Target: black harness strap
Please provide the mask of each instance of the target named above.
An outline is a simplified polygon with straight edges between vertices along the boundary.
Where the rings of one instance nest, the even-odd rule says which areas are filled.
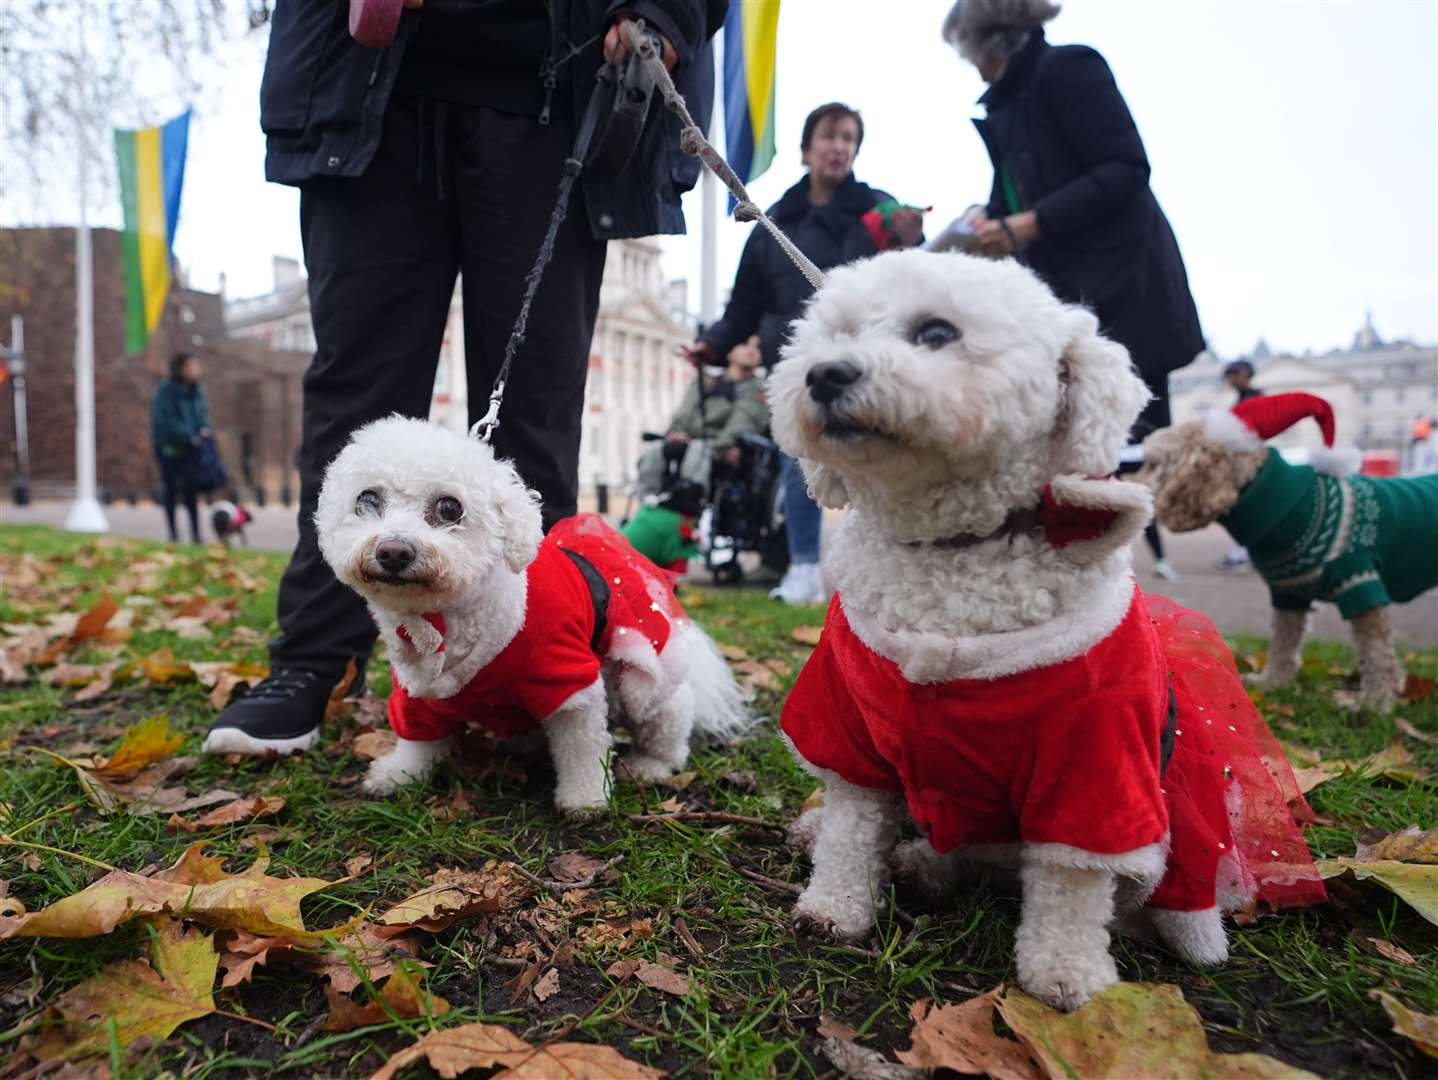
[[[564,554],[574,563],[584,578],[589,591],[595,618],[595,623],[590,642],[591,649],[597,653],[607,624],[607,609],[611,594],[610,586],[594,565],[579,553],[568,548],[561,548]],[[1166,737],[1171,741],[1172,721],[1170,721],[1170,732]]]
[[[1167,720],[1160,739],[1160,776],[1166,771],[1174,752],[1177,718],[1177,708],[1176,697],[1171,685],[1168,689],[1168,697],[1169,703]]]

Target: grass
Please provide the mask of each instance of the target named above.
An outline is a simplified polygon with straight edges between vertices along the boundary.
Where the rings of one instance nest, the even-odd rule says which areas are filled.
[[[176,835],[162,814],[97,814],[85,804],[74,774],[27,748],[109,750],[135,721],[163,713],[194,752],[215,711],[199,685],[153,686],[140,678],[86,702],[40,681],[0,687],[0,831],[55,851],[0,849],[0,876],[31,911],[82,889],[101,872],[62,851],[133,870],[171,862],[197,838],[238,868],[255,858],[252,838],[261,826],[282,830],[271,842],[273,874],[342,878],[346,859],[370,853],[373,867],[304,901],[306,926],[326,927],[411,893],[439,866],[474,867],[486,859],[509,859],[540,875],[555,853],[576,848],[601,859],[623,854],[618,880],[597,890],[603,911],[557,918],[545,936],[576,941],[601,918],[650,918],[655,936],[620,949],[578,947],[554,998],[509,1000],[513,968],[495,965],[496,951],[539,935],[524,921],[470,920],[423,939],[429,988],[452,1004],[442,1020],[398,1020],[333,1035],[313,1030],[327,1008],[319,979],[280,967],[258,969],[254,982],[216,994],[220,1008],[274,1025],[274,1032],[219,1014],[195,1021],[117,1067],[125,1076],[366,1075],[431,1027],[482,1019],[506,1024],[536,1043],[579,1021],[569,1038],[602,1042],[678,1076],[816,1077],[829,1071],[814,1028],[823,1013],[859,1029],[862,1044],[887,1052],[908,1046],[910,1004],[924,996],[956,1001],[1013,977],[1012,938],[1019,907],[1013,893],[982,880],[945,905],[930,908],[900,885],[891,898],[917,921],[908,927],[891,910],[864,949],[845,948],[796,935],[786,915],[793,895],[742,875],[741,869],[784,883],[803,883],[808,868],[774,830],[707,823],[636,824],[627,819],[672,796],[695,808],[787,823],[815,786],[783,746],[771,722],[736,749],[695,753],[692,780],[681,792],[619,784],[608,815],[578,826],[551,810],[552,777],[541,750],[517,745],[449,766],[432,781],[378,802],[360,798],[353,787],[365,764],[342,746],[353,717],[326,728],[326,752],[276,761],[201,759],[183,779],[187,789],[283,795],[288,802],[277,820]],[[1425,1063],[1367,994],[1382,988],[1415,1010],[1438,1014],[1438,934],[1393,895],[1348,883],[1322,908],[1266,918],[1234,931],[1232,961],[1217,970],[1193,970],[1157,947],[1118,937],[1114,946],[1123,978],[1177,983],[1201,1015],[1215,1049],[1260,1051],[1326,1076],[1421,1075]],[[199,641],[160,628],[139,630],[123,645],[79,648],[69,659],[80,664],[171,649],[179,658],[264,661],[282,557],[181,547],[174,562],[142,583],[141,596],[239,596],[235,618]],[[38,586],[0,589],[0,624],[34,623],[56,610],[85,611],[108,586],[133,586],[134,568],[162,549],[157,544],[80,538],[28,526],[3,530],[0,545],[8,574],[23,554],[45,570]],[[1329,759],[1354,759],[1381,750],[1397,736],[1391,717],[1354,717],[1334,704],[1332,693],[1350,682],[1353,659],[1345,645],[1314,643],[1298,684],[1259,703],[1281,740]],[[1321,822],[1307,833],[1315,856],[1353,855],[1357,841],[1413,825],[1438,826],[1438,791],[1428,783],[1359,772],[1323,783],[1310,797]],[[109,962],[139,955],[147,931],[133,921],[104,937],[80,940],[16,939],[0,944],[0,1028],[9,1029]],[[783,665],[756,705],[772,718],[808,651],[791,632],[821,622],[821,611],[784,608],[750,592],[685,590],[691,613],[722,643]],[[629,983],[617,988],[604,970],[622,955],[675,964],[690,974],[690,993],[679,998]],[[1438,732],[1438,705],[1431,701],[1398,710],[1416,728]],[[1438,771],[1438,746],[1407,740],[1415,767]],[[1438,678],[1438,649],[1408,656],[1412,672]],[[1410,964],[1376,952],[1371,938],[1395,944],[1417,959]],[[680,919],[703,949],[702,962],[684,951]],[[1234,640],[1239,658],[1261,651],[1261,640]],[[472,809],[452,814],[442,807],[462,792]],[[370,684],[382,691],[388,680],[377,657]]]

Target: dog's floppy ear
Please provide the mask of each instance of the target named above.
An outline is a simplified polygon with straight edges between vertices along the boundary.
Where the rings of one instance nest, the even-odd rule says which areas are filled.
[[[849,504],[849,494],[841,477],[830,467],[804,459],[800,459],[802,469],[808,489],[816,502],[823,507],[831,509],[843,509]]]
[[[503,474],[497,486],[495,509],[501,529],[503,557],[509,569],[516,574],[522,573],[535,558],[543,536],[542,521],[537,495],[526,488],[513,468],[506,462],[501,462],[499,471]]]
[[[1065,395],[1059,418],[1059,444],[1055,472],[1093,476],[1107,475],[1116,468],[1120,451],[1127,441],[1128,433],[1151,394],[1141,378],[1134,371],[1126,348],[1099,335],[1096,316],[1079,307],[1067,310],[1071,335],[1062,355],[1060,377],[1065,381]]]

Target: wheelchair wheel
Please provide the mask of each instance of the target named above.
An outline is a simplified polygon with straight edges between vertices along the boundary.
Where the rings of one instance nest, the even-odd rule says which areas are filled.
[[[713,581],[716,586],[734,585],[743,580],[743,571],[737,559],[728,563],[713,567],[711,572]]]

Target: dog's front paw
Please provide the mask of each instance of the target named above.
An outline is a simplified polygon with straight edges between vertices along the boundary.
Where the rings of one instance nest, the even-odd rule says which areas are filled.
[[[1025,992],[1055,1008],[1067,1012],[1078,1009],[1096,995],[1119,981],[1115,962],[1109,952],[1090,954],[1060,951],[1026,964],[1021,956],[1018,965],[1018,981]]]
[[[401,774],[396,774],[383,766],[383,759],[378,759],[372,763],[360,786],[360,790],[368,797],[379,798],[391,795],[408,777]]]
[[[792,848],[812,858],[820,827],[823,819],[824,809],[822,804],[803,811],[786,829],[786,843]]]
[[[1261,671],[1245,673],[1242,677],[1245,684],[1261,690],[1275,690],[1287,685],[1291,682],[1296,672],[1292,671],[1283,671],[1270,666]]]
[[[847,893],[835,895],[818,892],[812,884],[800,896],[792,912],[797,926],[845,942],[858,942],[866,938],[873,928],[875,913],[873,904],[867,894]]]
[[[621,772],[626,772],[636,780],[642,782],[653,782],[663,780],[673,776],[678,771],[674,765],[659,758],[639,753],[621,756]]]
[[[577,797],[565,798],[557,795],[555,802],[556,809],[566,820],[576,823],[592,822],[602,816],[608,808],[608,802],[602,795],[596,799],[592,797]]]

